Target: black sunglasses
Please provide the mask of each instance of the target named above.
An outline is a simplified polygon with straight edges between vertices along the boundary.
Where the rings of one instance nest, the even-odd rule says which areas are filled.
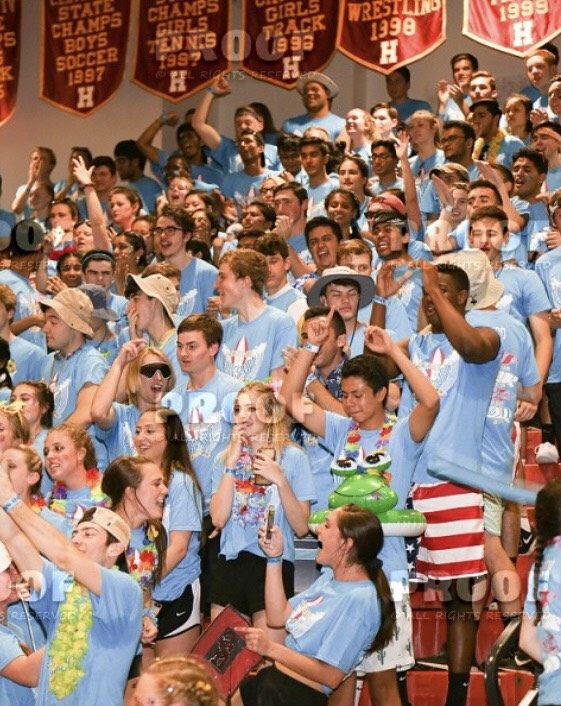
[[[151,364],[147,364],[140,366],[139,372],[143,376],[147,378],[152,378],[158,372],[160,372],[163,378],[167,379],[171,377],[171,369],[169,365],[165,363],[153,363]]]

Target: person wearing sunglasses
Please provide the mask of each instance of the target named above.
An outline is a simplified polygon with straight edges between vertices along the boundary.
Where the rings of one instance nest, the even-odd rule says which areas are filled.
[[[174,316],[179,304],[177,291],[172,281],[160,274],[155,274],[147,276],[139,276],[130,274],[127,278],[125,288],[125,295],[129,302],[127,309],[127,315],[129,323],[128,336],[130,340],[144,338],[149,345],[162,351],[170,360],[175,374],[179,380],[187,382],[187,378],[182,372],[177,359],[177,346],[176,325]],[[125,337],[124,330],[120,339]]]
[[[135,455],[134,432],[139,418],[145,411],[160,406],[162,397],[175,386],[176,377],[170,361],[164,353],[156,348],[147,346],[143,339],[136,339],[123,345],[97,391],[92,404],[92,416],[94,420],[97,438],[105,444],[110,462],[120,455]]]

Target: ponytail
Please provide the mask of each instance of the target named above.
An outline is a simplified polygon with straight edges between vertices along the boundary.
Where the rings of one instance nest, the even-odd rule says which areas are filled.
[[[369,563],[368,569],[369,576],[376,589],[380,605],[381,619],[380,627],[374,639],[369,651],[377,651],[386,647],[395,635],[396,621],[396,613],[395,604],[391,595],[390,586],[382,568],[382,563],[377,557]]]

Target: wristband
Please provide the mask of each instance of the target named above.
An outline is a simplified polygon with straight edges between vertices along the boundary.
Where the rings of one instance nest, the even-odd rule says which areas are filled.
[[[217,95],[212,87],[209,86],[207,89],[207,92],[214,96],[216,96]]]
[[[17,495],[14,495],[5,502],[2,506],[3,510],[7,513],[11,512],[12,509],[22,502],[21,498]]]
[[[374,304],[378,304],[382,306],[387,306],[387,299],[383,297],[378,295],[374,295],[372,300]]]
[[[143,617],[148,617],[153,623],[157,628],[158,624],[158,618],[156,613],[154,609],[150,607],[151,608],[144,608],[143,611]]]
[[[307,341],[303,344],[302,348],[307,351],[311,352],[315,354],[320,350],[320,346],[311,343]]]
[[[453,206],[449,204],[442,206],[442,210],[449,214],[452,213],[453,207]]]
[[[82,184],[81,183],[80,188],[84,189],[88,187],[92,187],[94,186],[92,182],[87,182],[89,183]]]
[[[233,467],[225,467],[224,472],[225,475],[229,475],[234,476],[235,474],[235,470],[237,470]]]
[[[267,564],[273,564],[282,563],[283,559],[282,553],[281,555],[276,556],[272,557],[268,556],[267,559]]]

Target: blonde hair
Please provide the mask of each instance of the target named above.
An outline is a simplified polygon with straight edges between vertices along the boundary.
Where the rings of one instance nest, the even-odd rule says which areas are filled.
[[[97,467],[97,461],[95,451],[92,440],[88,433],[81,427],[72,423],[64,423],[50,429],[47,434],[47,438],[53,432],[58,432],[66,434],[72,441],[77,449],[83,448],[86,451],[83,464],[86,470],[93,469]]]
[[[148,355],[152,355],[160,359],[160,361],[169,365],[171,372],[171,376],[164,382],[167,387],[166,392],[168,392],[175,387],[176,379],[172,363],[164,352],[154,347],[146,347],[132,360],[127,369],[125,380],[125,389],[127,396],[128,403],[137,406],[138,402],[137,391],[138,393],[138,380],[140,373],[140,369]]]
[[[156,678],[158,694],[164,706],[175,704],[179,706],[218,706],[218,692],[211,677],[203,665],[192,657],[170,657],[152,662],[145,672]]]
[[[27,420],[21,410],[13,409],[11,404],[0,405],[0,415],[3,415],[7,421],[12,435],[14,444],[28,444],[30,441],[30,428]]]
[[[273,388],[259,381],[254,381],[247,384],[239,390],[234,403],[236,404],[241,395],[245,393],[255,392],[259,395],[259,399],[263,406],[258,412],[265,415],[259,419],[267,424],[267,438],[265,444],[274,448],[276,453],[277,461],[280,456],[284,447],[288,444],[291,444],[288,431],[289,427],[288,420],[284,407],[276,398]],[[233,437],[231,437],[224,457],[226,457],[234,443]]]
[[[43,463],[41,458],[37,451],[33,447],[22,444],[19,444],[11,448],[19,451],[24,455],[25,463],[30,473],[37,473],[39,477],[38,481],[32,486],[30,488],[30,495],[37,495],[40,491],[41,480],[43,469]]]

